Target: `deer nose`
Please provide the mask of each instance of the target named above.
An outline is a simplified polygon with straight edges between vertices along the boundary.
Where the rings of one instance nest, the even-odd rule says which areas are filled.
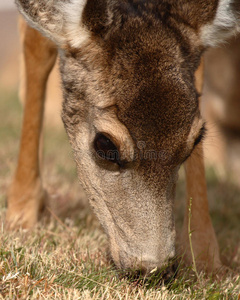
[[[159,276],[159,278],[166,279],[175,276],[177,272],[178,266],[178,264],[173,259],[169,259],[163,266],[155,266],[157,265],[151,262],[147,261],[142,261],[137,270],[137,272],[138,274],[144,276],[144,277]]]
[[[126,261],[122,260],[121,263],[121,268],[124,269],[131,278],[137,278],[141,277],[150,278],[154,277],[165,282],[167,282],[175,277],[177,273],[178,268],[178,264],[175,257],[171,258],[170,258],[164,263],[159,264],[159,261],[158,263],[150,260],[135,260],[134,264],[127,264]]]
[[[146,282],[154,280],[155,283],[166,284],[171,284],[174,280],[177,274],[178,268],[178,264],[174,262],[169,262],[166,267],[156,268],[158,267],[152,268],[152,264],[149,268],[149,263],[147,262],[143,262],[143,264],[137,269],[128,271],[124,276],[126,276],[132,280],[142,280]]]

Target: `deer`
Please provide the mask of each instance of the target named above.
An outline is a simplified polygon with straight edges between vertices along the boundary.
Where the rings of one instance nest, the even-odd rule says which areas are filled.
[[[204,120],[199,109],[203,77],[202,56],[206,49],[218,45],[239,31],[239,20],[240,6],[238,0],[207,0],[203,1],[143,0],[15,0],[22,17],[20,24],[23,64],[21,93],[25,106],[17,168],[8,195],[7,223],[15,227],[31,228],[38,221],[39,213],[47,199],[47,194],[42,185],[39,158],[39,148],[43,117],[46,83],[58,55],[63,92],[62,119],[72,147],[80,181],[88,196],[89,202],[108,237],[111,257],[117,268],[124,270],[139,270],[147,275],[153,270],[159,270],[176,256],[175,243],[176,237],[173,211],[178,171],[181,165],[185,165],[187,198],[184,221],[181,238],[185,263],[192,264],[193,258],[189,243],[188,220],[191,213],[192,246],[198,269],[215,270],[222,266],[217,240],[209,213],[203,156],[202,141],[206,133]]]

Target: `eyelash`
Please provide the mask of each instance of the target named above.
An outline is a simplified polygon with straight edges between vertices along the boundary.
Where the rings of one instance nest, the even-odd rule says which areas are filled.
[[[205,122],[200,130],[200,133],[196,140],[195,139],[194,145],[190,153],[184,160],[182,163],[184,163],[191,155],[197,145],[205,138],[207,130],[205,127]]]
[[[197,138],[194,143],[194,147],[193,149],[203,140],[206,134],[207,130],[205,127],[205,124],[204,124],[201,129],[200,132],[199,136]]]

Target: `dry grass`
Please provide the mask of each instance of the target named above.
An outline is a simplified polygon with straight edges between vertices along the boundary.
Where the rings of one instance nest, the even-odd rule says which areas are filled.
[[[4,226],[6,192],[15,168],[20,130],[21,107],[14,93],[1,92],[0,107],[1,124],[0,129],[0,299],[238,299],[240,291],[240,240],[239,235],[240,205],[239,201],[240,191],[231,181],[224,181],[220,184],[212,169],[208,171],[208,179],[210,203],[213,220],[217,233],[224,262],[234,270],[223,278],[207,278],[201,273],[198,279],[186,268],[179,273],[169,284],[164,284],[154,277],[144,283],[136,279],[123,277],[107,260],[107,240],[97,221],[87,207],[85,196],[77,182],[77,178],[71,152],[63,129],[48,127],[46,131],[44,165],[44,177],[45,185],[52,196],[52,200],[49,204],[51,210],[31,232],[21,230],[17,232],[7,232]],[[183,174],[181,174],[175,206],[177,229],[181,226],[183,214],[184,196],[184,187]]]

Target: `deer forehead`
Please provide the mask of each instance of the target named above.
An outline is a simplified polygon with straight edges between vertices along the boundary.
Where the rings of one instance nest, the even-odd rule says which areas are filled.
[[[84,106],[89,110],[87,103],[91,105],[90,109],[93,113],[92,120],[97,117],[98,123],[99,131],[113,131],[119,132],[118,136],[125,135],[121,125],[117,126],[117,122],[112,118],[113,112],[111,108],[115,110],[115,114],[118,118],[132,133],[136,139],[143,139],[147,140],[150,136],[156,136],[159,140],[166,136],[168,133],[176,136],[179,126],[185,138],[189,131],[194,116],[197,110],[197,97],[193,81],[189,82],[188,74],[187,70],[181,71],[179,60],[175,64],[172,60],[172,56],[158,52],[153,54],[154,63],[148,63],[143,59],[151,55],[151,49],[142,51],[139,48],[138,55],[133,54],[129,51],[126,59],[119,54],[113,55],[104,52],[104,49],[99,48],[97,59],[92,60],[91,46],[87,50],[81,50],[76,58],[65,58],[66,62],[62,71],[63,81],[68,88],[75,90],[74,100],[79,102],[79,111]],[[72,107],[71,99],[66,99],[66,106]],[[172,55],[176,53],[179,55],[179,51],[175,48]],[[93,51],[95,56],[96,49],[94,44]],[[114,129],[110,130],[111,123]]]

